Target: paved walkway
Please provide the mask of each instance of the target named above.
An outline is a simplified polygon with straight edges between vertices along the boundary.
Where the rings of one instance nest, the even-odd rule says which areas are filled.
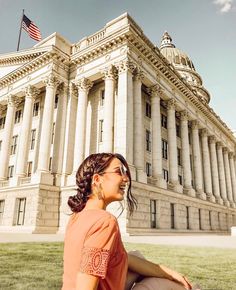
[[[162,245],[178,245],[204,247],[232,248],[236,248],[236,236],[222,235],[188,235],[178,236],[170,235],[168,236],[124,236],[122,240],[126,242],[137,243],[157,244]],[[32,242],[61,242],[65,239],[63,234],[37,234],[15,233],[0,233],[0,243],[9,243]]]

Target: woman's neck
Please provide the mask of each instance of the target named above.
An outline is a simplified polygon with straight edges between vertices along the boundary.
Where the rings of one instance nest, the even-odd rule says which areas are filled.
[[[91,196],[86,203],[86,205],[84,209],[104,209],[105,211],[106,207],[105,202],[102,200],[97,199],[96,197]]]

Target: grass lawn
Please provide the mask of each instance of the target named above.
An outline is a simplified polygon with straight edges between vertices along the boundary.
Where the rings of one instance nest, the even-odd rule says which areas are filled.
[[[235,249],[198,248],[193,247],[165,246],[125,243],[127,250],[139,250],[143,253],[145,257],[155,262],[163,264],[184,274],[192,281],[197,282],[201,285],[203,290],[236,290],[236,253]],[[0,244],[0,290],[6,290],[31,289],[36,290],[61,289],[61,288],[63,243],[22,243],[14,244]]]

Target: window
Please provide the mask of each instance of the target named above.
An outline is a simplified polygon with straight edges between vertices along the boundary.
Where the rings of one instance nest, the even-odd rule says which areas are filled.
[[[172,203],[170,203],[170,210],[171,214],[170,212],[171,224],[171,229],[174,229],[175,227],[175,219],[174,208],[174,204]]]
[[[163,114],[161,114],[161,125],[162,127],[167,129],[167,116]]]
[[[209,223],[210,231],[212,228],[211,215],[211,211],[209,211]]]
[[[15,123],[19,123],[21,120],[22,114],[22,110],[18,110],[17,112],[16,110],[15,117]]]
[[[151,152],[151,132],[148,130],[146,130],[146,150],[150,152]]]
[[[53,170],[52,169],[52,157],[50,157],[49,162],[49,171]]]
[[[146,173],[149,178],[152,174],[151,173],[151,164],[148,162],[146,162]]]
[[[166,140],[162,139],[162,158],[167,159],[168,159],[168,144]]]
[[[181,166],[181,149],[179,148],[177,148],[177,157],[178,165]]]
[[[17,201],[17,212],[16,225],[24,225],[25,215],[26,198],[17,198],[16,203]]]
[[[101,90],[100,99],[100,106],[103,106],[104,105],[105,95],[105,90]]]
[[[150,210],[151,224],[151,228],[156,228],[156,200],[150,200]]]
[[[199,229],[201,230],[202,229],[202,225],[201,214],[201,209],[198,210],[199,214]]]
[[[0,129],[4,129],[5,125],[6,116],[5,118],[5,116],[1,118],[0,119]]]
[[[5,200],[0,200],[0,226],[2,223],[4,210]]]
[[[103,142],[103,126],[104,120],[99,120],[99,142]]]
[[[31,161],[27,163],[27,169],[26,176],[29,177],[32,175],[32,161]]]
[[[189,206],[186,206],[186,218],[187,226],[186,224],[187,229],[190,229],[189,216]]]
[[[51,144],[55,143],[54,142],[55,132],[55,123],[53,123],[52,131]]]
[[[54,105],[54,109],[57,109],[58,106],[59,96],[60,95],[56,94],[55,99]]]
[[[178,180],[180,185],[182,185],[183,181],[182,183],[182,176],[180,175],[178,175]]]
[[[11,149],[10,153],[11,151],[11,155],[16,154],[16,150],[18,137],[17,135],[16,135],[12,137],[12,142]]]
[[[163,175],[164,181],[165,179],[167,183],[169,181],[168,176],[168,170],[164,169],[163,170]]]
[[[190,146],[192,144],[191,141],[191,133],[189,132],[188,134],[189,142]]]
[[[149,118],[151,118],[151,104],[147,102],[146,103],[146,116]]]
[[[36,133],[36,129],[32,129],[34,130],[31,130],[31,137],[30,146],[30,150],[33,150],[35,147]]]
[[[8,172],[7,179],[12,178],[13,177],[14,167],[13,165],[12,165],[8,167]]]
[[[35,116],[33,117],[38,116],[39,112],[39,102],[35,102],[37,103],[34,103],[33,112],[33,116]]]
[[[181,137],[180,125],[178,124],[176,124],[176,135],[177,137]]]

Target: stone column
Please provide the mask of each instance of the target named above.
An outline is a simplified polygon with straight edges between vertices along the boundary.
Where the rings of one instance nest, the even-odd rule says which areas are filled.
[[[202,129],[201,131],[202,151],[203,169],[204,183],[205,191],[207,195],[207,199],[210,201],[214,202],[215,200],[215,199],[212,193],[212,188],[211,171],[211,167],[209,154],[208,139],[208,133],[206,129]]]
[[[157,187],[158,186],[164,188],[168,187],[167,186],[166,182],[163,178],[162,173],[162,144],[161,123],[160,101],[161,88],[157,85],[155,85],[148,89],[148,91],[151,96],[152,124],[152,176],[154,180],[156,180]]]
[[[144,154],[145,150],[144,145],[144,129],[142,103],[142,93],[141,89],[143,76],[142,71],[138,70],[137,69],[134,75],[133,89],[134,107],[134,160],[134,164],[136,168],[137,176],[137,181],[139,181],[145,183],[147,182],[147,177],[145,172],[144,174]]]
[[[76,83],[78,90],[78,103],[77,110],[76,125],[75,144],[74,151],[74,155],[73,172],[76,172],[79,166],[82,162],[84,159],[85,146],[86,134],[86,125],[87,113],[88,95],[89,91],[91,88],[93,84],[89,79],[83,78],[79,80]]]
[[[53,147],[52,168],[52,173],[55,174],[62,174],[62,169],[64,146],[65,137],[66,117],[66,111],[67,101],[68,87],[65,83],[61,83],[58,89],[59,96],[58,103],[57,113],[55,127],[55,135]]]
[[[113,152],[114,127],[114,95],[115,89],[116,71],[115,67],[111,65],[104,72],[105,78],[105,90],[104,111],[104,122],[103,143],[103,148],[104,152]]]
[[[11,95],[8,98],[7,110],[6,119],[2,144],[0,159],[0,180],[5,180],[7,177],[7,173],[9,162],[10,147],[12,138],[12,135],[14,123],[15,114],[17,102],[17,98],[15,96]]]
[[[229,163],[230,167],[231,181],[232,186],[233,200],[235,204],[236,202],[236,180],[235,169],[234,158],[234,154],[235,153],[231,152],[229,154]]]
[[[28,86],[26,89],[25,103],[24,108],[22,124],[21,129],[20,136],[16,166],[16,174],[18,177],[22,177],[26,176],[26,170],[28,158],[29,146],[29,142],[30,132],[32,125],[32,119],[34,102],[36,97],[39,92],[38,90],[31,86]]]
[[[114,151],[119,153],[123,155],[126,159],[128,163],[131,167],[132,178],[136,179],[135,169],[133,165],[134,161],[133,156],[133,99],[133,72],[135,68],[132,62],[127,59],[119,64],[118,69],[119,73],[118,82],[117,110],[116,111],[116,132],[115,149]]]
[[[223,204],[223,200],[220,197],[220,189],[219,178],[217,162],[216,147],[216,139],[214,136],[210,136],[209,138],[210,150],[211,171],[212,181],[213,189],[213,193],[215,197],[217,203],[222,204]]]
[[[197,197],[198,197],[204,200],[206,199],[206,196],[203,190],[203,182],[202,178],[203,178],[202,174],[201,157],[200,151],[199,136],[199,124],[197,120],[193,120],[195,121],[192,121],[192,135],[193,143],[192,141],[193,157],[194,179],[195,186]]]
[[[219,179],[220,191],[221,197],[223,200],[224,205],[229,206],[229,202],[227,199],[226,184],[225,171],[223,157],[222,147],[222,143],[218,142],[217,142],[216,146],[217,150],[217,154],[218,166]]]
[[[169,185],[178,191],[181,191],[178,179],[178,171],[177,150],[177,145],[176,130],[175,109],[175,101],[176,100],[172,99],[167,102],[167,116],[168,120],[167,127],[168,135],[168,139],[169,167]]]
[[[50,74],[44,81],[46,85],[46,91],[44,104],[43,115],[41,132],[40,141],[39,151],[38,170],[40,172],[49,172],[49,163],[51,144],[51,140],[53,125],[54,106],[55,100],[55,94],[57,86],[59,83],[57,79],[52,75],[54,74]]]
[[[189,141],[188,126],[188,115],[187,111],[183,111],[180,113],[181,139],[181,152],[182,158],[183,174],[183,178],[184,192],[189,195],[191,196],[195,196],[195,191],[193,190],[191,182],[192,178],[191,172],[190,157]]]
[[[231,176],[230,171],[229,161],[228,154],[228,150],[225,146],[225,148],[223,148],[223,155],[225,171],[226,182],[226,186],[228,201],[230,202],[230,206],[234,207],[232,192]]]

